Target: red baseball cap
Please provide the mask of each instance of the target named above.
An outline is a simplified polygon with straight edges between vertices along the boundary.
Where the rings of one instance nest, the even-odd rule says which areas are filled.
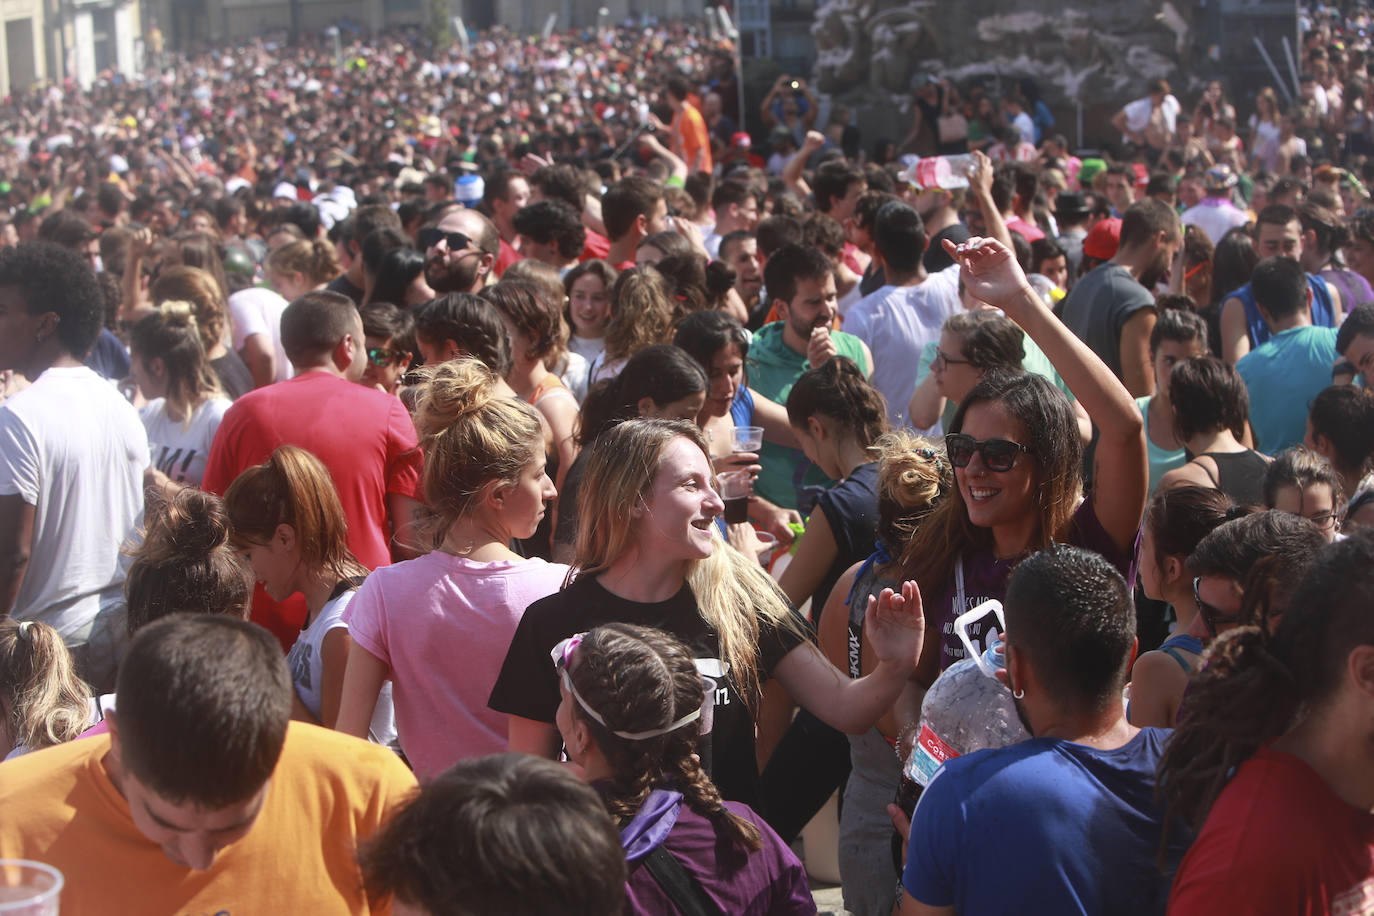
[[[1108,260],[1114,256],[1119,246],[1122,222],[1121,218],[1106,218],[1098,221],[1089,232],[1082,243],[1082,251],[1084,255],[1099,260]]]

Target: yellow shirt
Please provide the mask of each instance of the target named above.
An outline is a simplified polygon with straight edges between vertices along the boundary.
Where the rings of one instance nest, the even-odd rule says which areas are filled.
[[[57,867],[66,878],[61,900],[62,916],[130,914],[254,916],[275,913],[334,914],[390,913],[389,901],[370,908],[354,857],[358,843],[372,835],[416,784],[414,776],[390,750],[316,726],[292,721],[260,815],[247,835],[221,851],[209,870],[199,872],[173,862],[134,826],[127,803],[110,781],[101,762],[110,747],[109,735],[77,740],[0,764],[0,858],[31,858]]]

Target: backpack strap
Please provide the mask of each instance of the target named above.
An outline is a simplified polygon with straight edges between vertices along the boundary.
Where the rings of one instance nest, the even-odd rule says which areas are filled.
[[[659,845],[643,859],[644,866],[655,881],[669,898],[682,916],[725,916],[717,904],[708,897],[701,885],[663,845]]]

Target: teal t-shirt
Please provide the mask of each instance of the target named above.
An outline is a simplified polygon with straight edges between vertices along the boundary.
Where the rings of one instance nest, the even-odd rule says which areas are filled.
[[[753,391],[784,405],[793,386],[809,365],[807,357],[791,349],[783,340],[784,321],[776,321],[766,325],[755,334],[748,353],[748,384]],[[755,482],[755,492],[776,505],[791,509],[798,508],[798,489],[813,488],[817,493],[835,483],[809,461],[800,449],[788,448],[765,441],[760,451],[761,472]],[[832,332],[838,355],[851,359],[861,367],[866,367],[862,343],[855,336],[842,332]]]
[[[1337,329],[1307,325],[1284,330],[1272,336],[1238,361],[1236,368],[1247,388],[1250,404],[1249,418],[1256,438],[1256,450],[1270,455],[1303,442],[1310,403],[1315,396],[1331,384],[1332,368],[1336,360]]]
[[[1182,449],[1174,450],[1167,450],[1156,445],[1149,435],[1150,419],[1148,409],[1154,395],[1148,395],[1135,399],[1136,403],[1141,412],[1145,426],[1149,472],[1149,493],[1153,494],[1163,476],[1173,469],[1183,466],[1187,461],[1186,451]]]

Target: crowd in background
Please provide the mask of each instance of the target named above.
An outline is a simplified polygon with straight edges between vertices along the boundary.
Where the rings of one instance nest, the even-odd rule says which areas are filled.
[[[861,132],[860,114],[781,74],[754,110],[742,111],[735,50],[691,23],[626,26],[527,38],[496,30],[435,54],[415,35],[272,41],[163,56],[142,76],[17,91],[0,106],[0,855],[56,865],[70,911],[807,913],[816,909],[795,839],[836,791],[843,905],[852,914],[1374,912],[1373,718],[1374,373],[1374,125],[1365,12],[1305,11],[1299,81],[1236,100],[1223,81],[1140,86],[1086,149],[1069,143],[1033,80],[967,83],[923,75],[890,138]],[[941,687],[989,657],[993,699],[941,707]],[[1015,738],[964,747],[943,722],[975,726],[1000,708],[1021,723]]]

